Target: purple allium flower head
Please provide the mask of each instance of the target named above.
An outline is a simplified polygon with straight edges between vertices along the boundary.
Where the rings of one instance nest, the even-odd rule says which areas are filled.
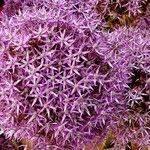
[[[125,82],[121,81],[119,86],[126,89],[121,89],[122,93],[122,97],[119,102],[119,109],[117,110],[119,115],[116,116],[116,121],[117,125],[114,126],[116,131],[117,137],[116,141],[120,146],[120,150],[124,144],[129,143],[127,142],[137,143],[141,146],[149,146],[150,141],[149,140],[149,108],[150,92],[149,94],[150,85],[147,81],[149,80],[150,76],[149,70],[150,64],[148,60],[150,57],[149,41],[148,41],[150,34],[145,30],[142,31],[140,28],[131,29],[119,30],[112,32],[110,38],[115,37],[111,43],[117,42],[117,47],[114,48],[115,52],[119,48],[119,52],[117,52],[118,60],[115,68],[119,68],[118,75],[118,79],[124,80]]]
[[[36,6],[31,9],[29,7],[23,10],[19,9],[17,14],[13,15],[10,19],[2,17],[2,22],[1,27],[3,30],[1,38],[1,45],[2,49],[1,54],[1,79],[0,83],[2,91],[1,101],[2,105],[1,119],[1,124],[5,132],[9,137],[13,137],[19,139],[38,137],[38,136],[44,140],[46,145],[67,148],[74,149],[78,149],[88,143],[94,138],[98,139],[102,137],[105,133],[106,128],[111,120],[108,116],[109,108],[105,110],[105,100],[100,100],[102,91],[105,91],[105,88],[101,89],[102,86],[110,82],[107,78],[109,66],[105,61],[103,56],[98,55],[95,49],[98,39],[102,38],[102,34],[95,28],[99,25],[98,18],[96,21],[96,14],[91,8],[90,3],[80,2],[75,2],[71,1],[68,3],[60,1],[61,3],[55,2],[51,2],[51,7],[46,8],[43,6],[37,9]],[[46,143],[47,139],[52,143]],[[83,10],[84,6],[89,9]],[[101,66],[107,65],[106,69]],[[6,16],[4,10],[4,16]]]
[[[57,0],[49,1],[43,0],[34,2],[29,0],[27,1],[7,1],[0,19],[0,61],[0,100],[1,104],[0,115],[0,124],[7,136],[11,138],[33,140],[35,144],[34,150],[60,149],[81,150],[89,143],[92,148],[95,143],[102,141],[109,131],[114,130],[116,133],[116,145],[118,142],[121,146],[131,141],[136,137],[141,145],[149,145],[149,121],[149,89],[150,63],[149,65],[150,52],[149,33],[147,29],[135,28],[120,28],[112,32],[103,32],[102,23],[96,12],[95,7],[98,1],[96,0],[82,0],[78,1],[74,0]],[[131,122],[138,122],[137,132],[131,128],[131,123]],[[143,77],[139,76],[135,81],[132,79],[138,72],[143,73]],[[141,110],[142,103],[147,109]],[[140,86],[135,85],[138,79]],[[18,9],[11,9],[15,5]]]

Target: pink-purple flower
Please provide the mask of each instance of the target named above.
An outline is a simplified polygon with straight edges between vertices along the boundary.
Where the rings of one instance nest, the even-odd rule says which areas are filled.
[[[96,11],[97,0],[75,1],[77,0],[44,0],[36,1],[28,0],[23,2],[19,1],[7,0],[0,18],[0,83],[0,125],[7,137],[21,140],[24,139],[33,141],[35,150],[61,149],[64,150],[77,150],[84,149],[87,145],[91,145],[91,149],[95,144],[103,141],[107,134],[113,130],[115,133],[116,139],[115,143],[116,149],[120,146],[122,148],[130,142],[137,142],[141,146],[150,146],[150,113],[150,91],[149,93],[150,84],[149,80],[150,76],[150,46],[149,37],[150,39],[149,29],[141,27],[140,23],[136,26],[131,28],[125,27],[121,27],[111,32],[105,31],[103,20]],[[131,12],[136,13],[133,7],[127,8]]]

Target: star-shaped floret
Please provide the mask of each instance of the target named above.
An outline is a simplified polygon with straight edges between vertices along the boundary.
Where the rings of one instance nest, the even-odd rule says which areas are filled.
[[[57,37],[56,43],[59,43],[61,48],[64,46],[69,47],[74,43],[74,40],[72,36],[70,35],[67,36],[66,34],[66,30],[61,31],[63,32],[60,31],[58,36]]]
[[[31,30],[34,36],[32,37],[38,40],[42,40],[40,39],[48,37],[47,36],[48,28],[45,24],[44,28],[41,24],[39,25],[37,30]]]
[[[8,55],[8,58],[6,62],[6,68],[5,69],[6,71],[12,69],[12,72],[15,73],[15,68],[20,65],[20,64],[17,57],[15,55],[14,57],[12,56],[8,53],[7,57]]]

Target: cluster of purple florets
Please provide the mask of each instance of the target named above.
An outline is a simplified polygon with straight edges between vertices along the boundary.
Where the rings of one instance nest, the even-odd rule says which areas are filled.
[[[78,150],[83,149],[88,145],[94,148],[95,144],[103,141],[107,134],[113,131],[115,135],[115,146],[120,150],[130,142],[137,143],[141,146],[150,146],[150,61],[150,32],[148,28],[148,20],[139,22],[136,27],[121,27],[111,32],[104,30],[105,24],[95,9],[98,0],[45,0],[33,1],[29,0],[21,2],[17,0],[15,1],[6,1],[0,16],[0,113],[0,125],[2,129],[7,137],[21,140],[24,139],[33,141],[35,150]],[[137,9],[130,9],[136,13]]]

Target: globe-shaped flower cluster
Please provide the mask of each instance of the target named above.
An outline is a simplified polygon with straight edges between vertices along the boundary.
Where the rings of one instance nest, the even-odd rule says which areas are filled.
[[[122,149],[124,145],[130,142],[138,142],[140,146],[150,145],[150,96],[150,43],[149,41],[150,37],[149,28],[141,27],[140,23],[134,28],[121,27],[111,32],[106,32],[103,28],[106,24],[100,19],[96,9],[96,5],[99,1],[85,0],[48,0],[34,1],[28,0],[23,2],[19,1],[6,1],[6,3],[0,17],[0,109],[0,125],[6,135],[10,138],[19,139],[25,139],[33,141],[35,150],[51,150],[55,149],[70,150],[78,150],[83,149],[88,145],[94,147],[96,143],[102,142],[106,135],[113,130],[116,138],[116,149]]]

